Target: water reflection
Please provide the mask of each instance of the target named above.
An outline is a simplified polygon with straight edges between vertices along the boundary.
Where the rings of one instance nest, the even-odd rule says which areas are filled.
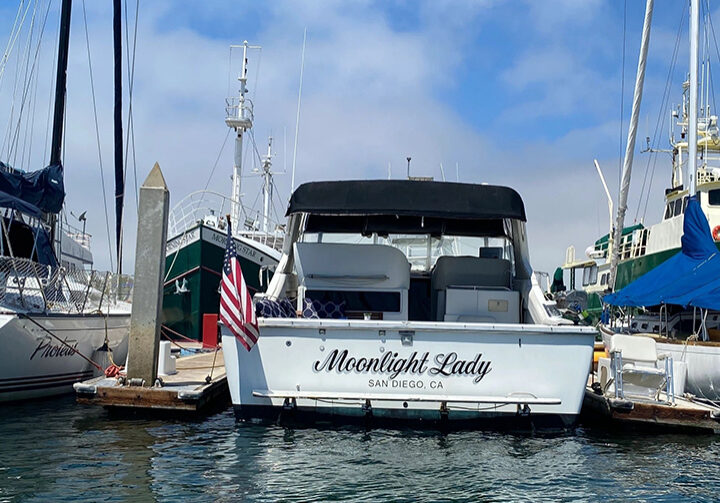
[[[570,435],[545,437],[467,431],[445,432],[351,428],[287,428],[236,423],[230,409],[198,422],[146,420],[114,417],[95,407],[78,407],[69,399],[0,407],[0,501],[46,501],[62,499],[93,501],[108,499],[128,501],[275,501],[352,500],[356,501],[589,500],[713,501],[720,486],[720,444],[715,437],[671,435],[652,436],[582,430]]]

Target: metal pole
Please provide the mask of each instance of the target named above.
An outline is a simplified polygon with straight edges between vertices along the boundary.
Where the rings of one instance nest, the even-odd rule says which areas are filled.
[[[699,17],[699,0],[691,0],[690,31],[690,59],[689,98],[688,144],[688,163],[689,195],[694,195],[696,191],[696,170],[697,148],[697,123],[698,59]]]

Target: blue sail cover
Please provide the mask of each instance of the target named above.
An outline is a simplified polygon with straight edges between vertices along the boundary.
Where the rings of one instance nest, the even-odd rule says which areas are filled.
[[[682,243],[681,251],[616,293],[607,295],[603,299],[605,303],[620,306],[653,306],[663,304],[673,304],[685,307],[692,306],[720,310],[720,255],[711,235],[708,222],[700,207],[696,195],[689,199],[684,217]]]
[[[65,196],[63,178],[63,169],[61,165],[51,165],[41,170],[27,173],[18,170],[10,171],[5,163],[0,162],[0,204],[7,207],[6,199],[2,196],[9,196],[28,204],[46,213],[58,213],[62,208]],[[9,206],[22,211],[22,207]]]

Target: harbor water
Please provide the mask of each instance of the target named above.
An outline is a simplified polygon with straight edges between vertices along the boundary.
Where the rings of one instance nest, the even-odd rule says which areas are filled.
[[[231,408],[200,421],[130,419],[111,416],[101,408],[75,405],[73,397],[0,407],[0,501],[479,501],[717,501],[720,488],[720,439],[710,436],[619,434],[578,428],[574,433],[556,436],[518,435],[471,431],[450,432],[348,428],[287,428],[236,423]]]

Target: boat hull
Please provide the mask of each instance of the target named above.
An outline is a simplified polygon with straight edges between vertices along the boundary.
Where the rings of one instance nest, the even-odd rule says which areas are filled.
[[[658,352],[671,354],[674,360],[685,362],[687,367],[687,374],[685,384],[685,390],[693,395],[715,401],[720,400],[720,344],[712,343],[696,343],[679,341],[675,343],[661,342],[657,343]]]
[[[120,365],[124,365],[127,353],[130,319],[130,314],[104,316],[99,314],[77,315],[62,314],[58,315],[32,314],[29,318],[10,313],[0,315],[0,403],[53,396],[73,392],[72,384],[100,374],[98,370],[79,354],[86,356],[104,368],[110,364],[110,358]],[[103,347],[107,338],[107,346],[112,350],[111,357]],[[48,331],[61,339],[63,344],[50,335]],[[77,349],[78,355],[69,348]]]
[[[554,327],[534,325],[510,325],[342,320],[260,319],[260,340],[249,352],[223,327],[223,346],[231,396],[238,419],[247,420],[325,421],[329,419],[344,423],[360,422],[441,424],[498,429],[565,429],[573,426],[580,412],[586,381],[592,358],[595,330],[583,327]]]

